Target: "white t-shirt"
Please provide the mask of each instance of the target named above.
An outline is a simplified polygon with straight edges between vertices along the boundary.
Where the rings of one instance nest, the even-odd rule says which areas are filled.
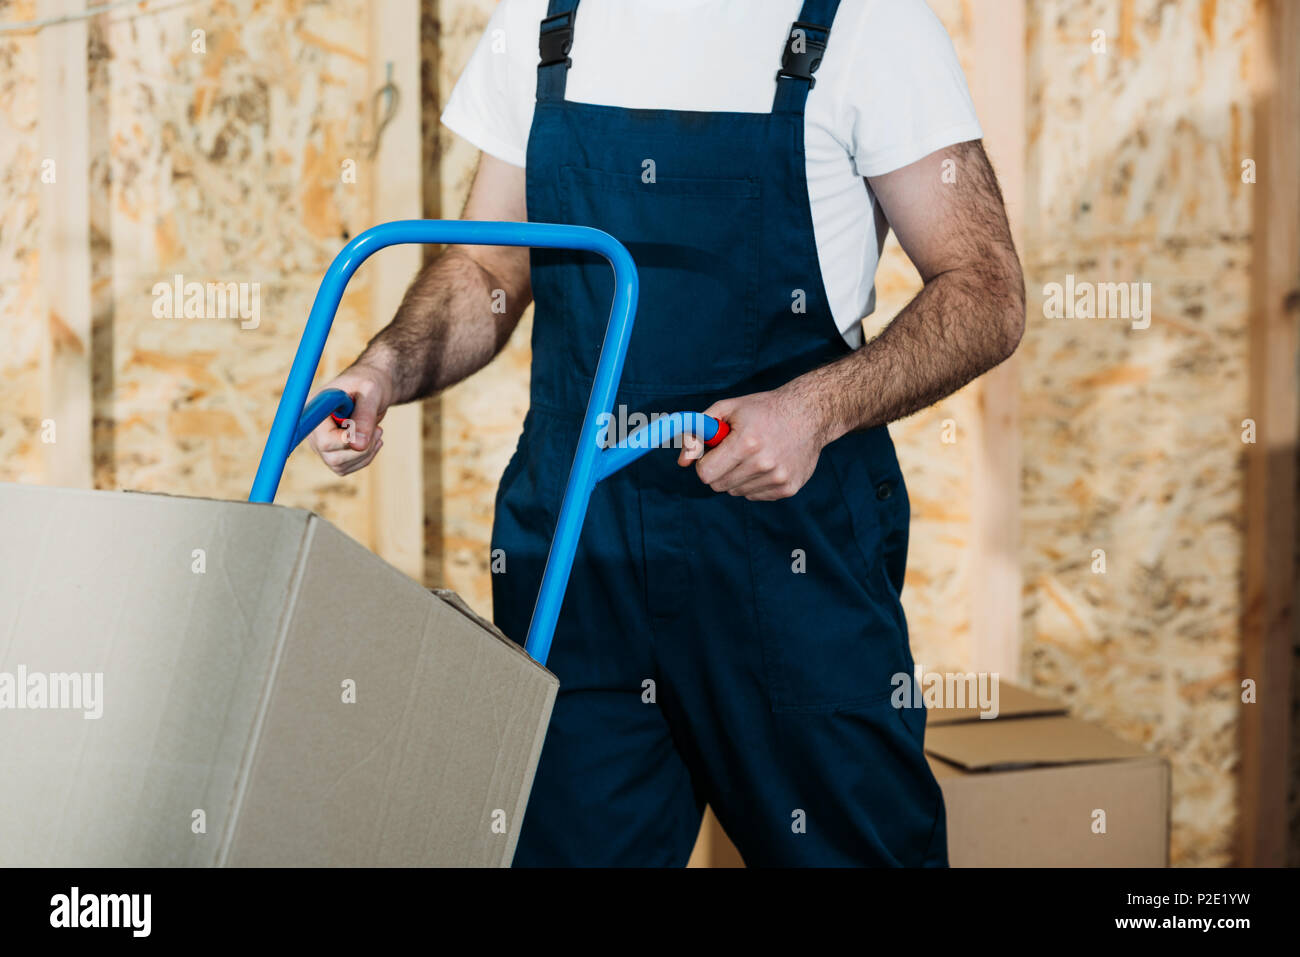
[[[843,0],[805,109],[805,158],[816,245],[833,317],[851,347],[863,343],[860,320],[875,309],[874,277],[888,227],[864,178],[894,171],[946,146],[983,138],[960,64],[944,27],[922,0]],[[801,9],[801,0],[582,0],[577,11],[565,99],[617,107],[710,111],[770,112],[775,92],[775,77],[789,29]],[[441,121],[479,149],[512,164],[523,167],[536,96],[539,25],[547,10],[547,0],[501,0],[451,95]]]

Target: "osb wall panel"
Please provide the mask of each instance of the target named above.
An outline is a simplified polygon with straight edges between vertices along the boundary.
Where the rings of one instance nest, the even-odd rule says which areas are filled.
[[[1172,859],[1179,865],[1227,864],[1234,822],[1238,637],[1242,520],[1241,423],[1244,418],[1251,189],[1241,182],[1241,162],[1250,155],[1251,132],[1245,57],[1256,10],[1250,2],[1034,0],[1029,7],[1030,136],[1026,260],[1032,317],[1022,350],[1023,523],[1026,592],[1024,667],[1034,685],[1120,733],[1168,755],[1173,767]],[[1151,282],[1151,328],[1135,330],[1126,319],[1049,319],[1035,313],[1046,285],[1073,274],[1079,282]],[[1098,55],[1090,48],[1096,30],[1105,31],[1108,52]],[[1105,574],[1094,571],[1094,549],[1105,552]]]
[[[0,370],[8,415],[0,429],[0,478],[39,482],[40,320],[38,244],[39,188],[90,188],[94,314],[95,483],[102,488],[128,488],[237,499],[246,496],[283,381],[321,276],[347,238],[368,224],[369,186],[361,140],[368,133],[367,2],[240,1],[111,14],[91,21],[88,53],[90,182],[39,187],[39,118],[36,111],[37,35],[0,35],[0,326],[8,343]],[[369,536],[364,476],[338,480],[307,453],[291,460],[278,501],[317,509],[363,541]],[[257,284],[261,310],[254,328],[241,328],[239,318],[158,318],[153,287],[180,275],[187,282]],[[363,346],[368,322],[364,268],[350,286],[322,364],[322,377],[336,373]],[[5,4],[6,21],[32,19],[34,3]],[[358,162],[356,183],[343,182],[344,161]]]
[[[321,276],[347,238],[368,225],[369,189],[361,140],[368,132],[367,6],[365,2],[244,1],[178,8],[113,20],[104,30],[106,69],[94,73],[107,84],[107,156],[92,157],[110,170],[111,193],[105,219],[93,225],[111,265],[113,456],[98,472],[100,484],[222,497],[245,496],[277,399]],[[153,284],[178,275],[187,281],[258,283],[262,310],[257,327],[244,329],[236,319],[159,319],[152,314]],[[364,476],[338,480],[306,451],[291,459],[278,501],[317,509],[363,542],[368,536]],[[350,284],[322,363],[322,377],[338,372],[363,345],[367,333],[365,268]],[[357,183],[343,182],[344,161],[357,161]],[[206,53],[191,50],[195,30],[204,30]]]
[[[0,353],[0,394],[6,409],[0,417],[0,481],[38,483],[43,471],[39,433],[41,418],[41,298],[39,263],[40,132],[38,110],[38,39],[34,34],[0,34],[0,340],[5,344]],[[36,15],[34,0],[0,1],[0,22],[29,20]]]

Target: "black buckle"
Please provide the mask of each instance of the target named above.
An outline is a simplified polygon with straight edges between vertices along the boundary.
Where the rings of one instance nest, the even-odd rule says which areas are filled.
[[[567,67],[572,64],[568,54],[572,48],[574,11],[569,11],[545,18],[541,22],[539,40],[540,66],[549,66],[562,63]]]
[[[784,51],[781,68],[777,74],[777,78],[786,77],[809,80],[809,90],[815,87],[814,74],[819,67],[827,44],[826,39],[818,40],[810,36],[810,31],[817,31],[828,39],[829,35],[829,28],[818,24],[796,21],[792,26]],[[798,31],[802,31],[804,48],[801,52],[794,49]]]

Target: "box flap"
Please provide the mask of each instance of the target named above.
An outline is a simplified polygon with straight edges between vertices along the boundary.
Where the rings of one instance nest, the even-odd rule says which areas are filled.
[[[522,646],[513,641],[500,630],[495,624],[484,618],[474,611],[460,595],[450,589],[433,588],[432,593],[483,629],[501,640],[514,649],[522,651]]]
[[[998,681],[996,716],[992,718],[981,717],[984,709],[976,707],[949,707],[946,698],[942,707],[927,707],[927,725],[934,726],[975,720],[986,722],[1000,718],[1010,718],[1067,714],[1067,709],[1061,703],[1005,681]]]
[[[1156,757],[1142,747],[1119,738],[1097,725],[1067,716],[1045,716],[1041,717],[1023,717],[1008,721],[974,721],[935,726],[926,730],[925,752],[967,771],[987,771]]]

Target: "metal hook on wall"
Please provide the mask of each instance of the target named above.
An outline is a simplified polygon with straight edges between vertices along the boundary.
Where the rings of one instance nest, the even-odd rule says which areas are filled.
[[[386,64],[386,82],[372,97],[372,122],[374,133],[368,148],[367,158],[373,160],[377,154],[383,132],[395,116],[400,98],[399,88],[392,82],[393,63],[389,60]],[[382,118],[380,114],[380,104],[382,98],[384,104]]]

